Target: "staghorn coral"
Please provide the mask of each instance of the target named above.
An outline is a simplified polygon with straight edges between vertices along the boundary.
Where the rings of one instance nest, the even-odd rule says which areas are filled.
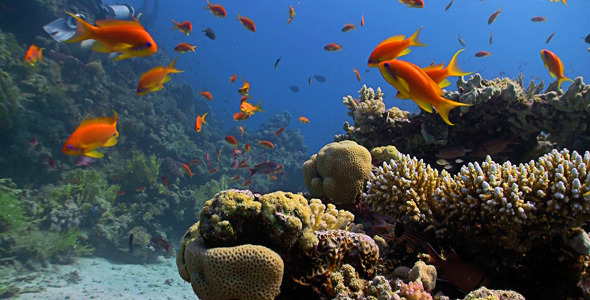
[[[247,244],[238,246],[206,249],[202,239],[196,239],[185,245],[182,252],[178,252],[177,256],[183,255],[186,266],[186,274],[189,274],[189,280],[196,295],[201,299],[207,300],[242,299],[265,299],[272,300],[279,294],[284,270],[283,261],[279,255],[270,249],[263,246]]]
[[[367,180],[371,170],[371,157],[369,151],[365,148],[352,141],[343,141],[336,143],[331,143],[325,146],[316,154],[303,164],[302,169],[306,186],[312,196],[317,197],[325,197],[335,204],[355,204],[357,195],[361,193],[365,180]]]

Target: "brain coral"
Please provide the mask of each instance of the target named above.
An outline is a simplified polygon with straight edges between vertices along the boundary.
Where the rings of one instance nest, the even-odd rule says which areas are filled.
[[[202,300],[245,299],[274,299],[280,292],[284,268],[283,261],[279,255],[270,249],[263,246],[249,244],[232,247],[206,249],[202,239],[195,239],[184,247],[184,259],[193,289],[197,296]]]
[[[306,186],[312,196],[317,197],[325,197],[337,205],[354,203],[357,197],[362,191],[364,183],[369,177],[371,170],[371,155],[367,149],[352,141],[342,141],[328,144],[321,149],[318,154],[313,155],[310,159],[304,163],[302,169]]]

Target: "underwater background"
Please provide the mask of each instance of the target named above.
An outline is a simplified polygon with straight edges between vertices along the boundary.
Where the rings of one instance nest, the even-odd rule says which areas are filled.
[[[404,299],[460,298],[482,286],[515,291],[531,299],[589,299],[590,238],[585,227],[590,217],[590,138],[589,119],[590,89],[582,80],[590,76],[590,2],[584,1],[439,1],[408,0],[398,1],[217,1],[227,12],[226,18],[213,15],[207,1],[159,0],[100,1],[88,0],[1,0],[0,9],[0,274],[0,298],[95,298],[110,289],[109,298],[160,299],[163,295],[207,299],[367,299]],[[452,109],[448,126],[436,111],[428,113],[411,100],[397,98],[397,90],[377,68],[366,65],[371,53],[387,38],[398,35],[409,37],[418,30],[422,46],[411,46],[411,53],[398,57],[421,67],[448,62],[459,50],[457,65],[470,75],[450,78],[442,97],[472,106]],[[82,13],[90,24],[101,19],[102,7],[131,5],[139,22],[157,44],[157,53],[118,61],[114,54],[94,52],[86,43],[67,43],[53,39],[43,26],[70,13]],[[117,138],[96,148],[105,156],[66,155],[68,143],[82,123],[100,117],[103,122],[116,114]],[[156,66],[168,67],[173,60],[180,73],[170,74],[162,89],[138,96],[139,81]],[[556,54],[563,65],[562,75],[572,79],[557,86],[541,56],[543,48]],[[266,265],[248,261],[216,261],[210,249],[265,257]],[[264,111],[245,111],[238,90],[247,81],[250,85],[247,102]],[[192,22],[190,35],[173,28],[173,20]],[[43,48],[41,62],[29,63],[32,44]],[[237,16],[248,16],[256,25],[256,32],[246,29]],[[192,52],[180,53],[173,49],[182,42],[197,46]],[[143,277],[146,290],[139,287],[124,284]],[[256,272],[245,274],[231,268],[243,264]],[[517,293],[497,291],[498,295],[520,299]],[[259,275],[269,279],[264,282],[242,280]],[[236,121],[235,113],[247,113],[247,120]],[[205,278],[229,278],[223,282],[201,281]],[[336,43],[340,50],[326,51],[329,43]],[[205,35],[205,27],[214,32],[215,38]],[[117,279],[121,291],[108,281]],[[196,125],[206,112],[205,124]],[[345,23],[354,28],[344,33]]]

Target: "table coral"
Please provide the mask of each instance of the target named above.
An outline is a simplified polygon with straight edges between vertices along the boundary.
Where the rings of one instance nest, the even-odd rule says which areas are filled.
[[[371,155],[367,149],[352,141],[341,141],[343,142],[331,143],[323,147],[320,151],[305,162],[302,168],[306,186],[310,193],[314,197],[325,197],[335,204],[352,204],[356,202],[356,198],[362,191],[364,183],[369,177],[371,169]]]

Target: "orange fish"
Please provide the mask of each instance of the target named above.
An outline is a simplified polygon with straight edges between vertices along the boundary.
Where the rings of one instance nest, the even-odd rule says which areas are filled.
[[[458,65],[457,60],[458,54],[465,50],[463,48],[455,53],[447,67],[443,67],[445,64],[432,65],[421,69],[436,83],[442,88],[449,86],[451,83],[446,78],[450,76],[465,76],[470,74],[473,72],[465,72],[460,69]]]
[[[216,168],[212,168],[207,171],[208,174],[212,174],[218,172],[218,169]]]
[[[423,0],[399,0],[399,2],[405,4],[409,7],[420,8],[424,8],[424,4]]]
[[[43,49],[44,51],[44,48],[40,48],[36,45],[32,44],[28,50],[25,55],[24,61],[28,63],[32,66],[34,66],[37,61],[43,61],[42,52]]]
[[[238,143],[235,137],[234,137],[230,135],[229,135],[225,137],[225,141],[229,144],[235,146],[237,149],[238,147]]]
[[[248,82],[243,78],[242,77],[243,82],[244,82],[241,88],[238,89],[239,94],[244,95],[245,95],[249,94],[250,86],[249,82]]]
[[[241,103],[245,102],[246,100],[250,99],[250,96],[249,95],[245,95],[241,97],[240,102]]]
[[[356,29],[356,25],[354,24],[346,23],[348,24],[345,24],[341,30],[343,32],[348,32],[352,30],[355,30]]]
[[[361,81],[361,77],[359,72],[355,67],[353,70],[354,74],[355,72],[356,77],[359,82]]]
[[[200,95],[207,99],[211,101],[212,99],[213,101],[213,97],[211,93],[212,92],[207,91],[200,91],[199,94]]]
[[[263,140],[258,140],[258,144],[263,147],[267,149],[273,149],[274,147],[273,143],[269,141]]]
[[[385,80],[396,88],[402,97],[410,99],[417,103],[419,107],[432,114],[432,106],[434,106],[440,115],[447,124],[453,125],[448,118],[449,111],[458,106],[470,106],[470,105],[449,100],[442,97],[443,93],[442,89],[420,68],[408,62],[397,60],[392,60],[379,63],[379,69]]]
[[[83,155],[94,158],[102,158],[104,154],[95,150],[100,147],[111,147],[117,144],[119,134],[116,128],[118,117],[117,113],[113,111],[115,115],[112,117],[99,117],[91,119],[84,119],[66,141],[62,148],[62,152],[67,155],[74,156]]]
[[[252,181],[254,180],[250,179],[248,180],[241,184],[245,187],[250,185],[254,182]]]
[[[241,135],[241,139],[243,139],[244,132],[244,128],[241,126],[239,126],[239,128]]]
[[[363,27],[365,22],[364,21],[364,14],[363,12],[361,19],[361,27]]]
[[[146,187],[144,186],[140,186],[142,187],[136,187],[135,190],[137,192],[142,192],[146,190]]]
[[[567,0],[562,0],[562,1],[567,7]],[[559,0],[550,0],[548,1],[555,2],[559,2]]]
[[[200,163],[200,159],[196,158],[198,159],[195,159],[189,163],[190,166],[195,165]]]
[[[190,21],[178,22],[173,19],[172,20],[173,24],[174,22],[174,27],[171,29],[173,30],[177,29],[188,36],[192,31],[192,24]]]
[[[277,180],[277,176],[275,175],[269,175],[268,179],[271,181]]]
[[[256,28],[254,22],[250,19],[246,17],[240,16],[239,12],[238,14],[238,18],[237,18],[242,24],[245,28],[253,32],[256,32]]]
[[[225,9],[222,5],[218,4],[212,4],[207,0],[207,6],[204,8],[210,10],[211,13],[217,17],[219,17],[223,18],[227,16],[226,10]]]
[[[309,123],[309,119],[303,116],[301,116],[298,118],[300,122],[305,124]]]
[[[252,104],[245,101],[243,102],[242,102],[240,106],[240,110],[244,113],[249,114],[253,114],[256,112],[265,112],[261,109],[260,104],[261,106],[261,101],[255,106],[252,105]]]
[[[174,50],[182,54],[190,51],[195,52],[195,50],[196,46],[188,44],[189,43],[180,43],[176,46],[175,46]]]
[[[488,20],[488,25],[492,24],[496,19],[501,12],[502,12],[500,7],[497,11],[491,14]]]
[[[476,53],[475,56],[476,57],[486,57],[491,55],[491,52],[485,51],[480,51]]]
[[[147,94],[151,92],[155,92],[163,89],[163,84],[171,79],[169,75],[171,73],[178,73],[185,72],[175,68],[175,65],[177,58],[175,58],[168,67],[161,66],[157,66],[142,74],[136,92],[138,96],[142,96]]]
[[[118,191],[117,194],[118,196],[122,196],[126,194],[126,192],[122,190]]]
[[[248,114],[241,112],[237,112],[239,113],[235,113],[233,117],[235,121],[243,121],[251,117],[252,115],[253,114]]]
[[[242,178],[240,175],[237,175],[233,177],[232,180],[234,182],[236,182]]]
[[[247,152],[250,152],[251,148],[250,144],[248,143],[247,142],[244,148]]]
[[[181,164],[184,170],[184,171],[190,176],[191,180],[194,174],[191,170],[189,165],[188,165],[184,163]]]
[[[115,60],[121,60],[133,57],[143,57],[151,55],[157,52],[157,45],[151,36],[137,20],[127,21],[112,19],[95,21],[96,27],[90,24],[74,14],[67,13],[76,20],[76,32],[73,37],[65,41],[66,43],[78,42],[90,39],[95,40],[91,50],[98,52],[113,53],[118,52],[123,54],[116,57]]]
[[[236,73],[230,77],[230,83],[232,83],[236,81],[237,77],[237,73]]]
[[[284,127],[286,126],[284,126],[280,128],[276,131],[275,131],[274,135],[277,136],[284,132],[286,128]]]
[[[405,39],[405,35],[399,35],[393,36],[383,41],[374,49],[369,58],[368,63],[368,67],[377,67],[380,62],[397,58],[406,55],[412,51],[408,48],[411,46],[427,46],[427,44],[424,44],[419,41],[419,34],[422,28],[421,26],[416,32],[409,37],[410,38]]]
[[[287,24],[290,24],[293,20],[293,19],[296,14],[292,5],[291,5],[288,12],[289,16],[289,20],[288,20]]]
[[[195,129],[197,133],[201,131],[202,127],[202,124],[207,124],[205,120],[205,118],[208,113],[206,113],[201,116],[197,116],[195,124]]]
[[[545,66],[549,71],[551,76],[558,79],[558,87],[559,89],[563,81],[574,81],[569,78],[564,76],[564,68],[562,63],[558,56],[549,50],[543,49],[541,52],[541,56]]]
[[[341,45],[334,43],[330,43],[324,46],[324,50],[331,51],[342,51],[342,45]]]

